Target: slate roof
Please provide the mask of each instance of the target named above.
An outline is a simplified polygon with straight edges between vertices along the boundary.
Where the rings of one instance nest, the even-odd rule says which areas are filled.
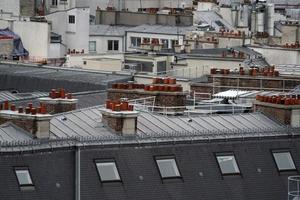
[[[216,31],[218,31],[224,26],[220,25],[223,24],[224,25],[226,29],[230,30],[234,30],[234,27],[231,25],[219,15],[216,12],[212,11],[195,11],[194,13],[194,17],[195,21],[200,21],[205,22],[215,28]]]
[[[133,28],[127,30],[127,32],[145,33],[158,34],[162,34],[175,35],[179,34],[181,35],[185,35],[185,33],[191,31],[195,31],[196,29],[195,27],[189,26],[175,26],[157,25],[151,25],[145,24],[143,25],[137,26]]]
[[[125,26],[113,25],[104,25],[100,24],[98,25],[90,25],[90,36],[117,36],[121,37],[125,36],[125,32],[129,29],[133,27],[129,26]]]
[[[7,100],[10,101],[18,101],[22,100],[31,99],[42,97],[44,97],[48,95],[48,93],[44,92],[38,92],[22,93],[13,93],[9,91],[0,91],[0,102],[3,102]]]
[[[120,75],[108,73],[102,73],[93,71],[68,69],[59,67],[47,67],[25,66],[18,65],[12,64],[0,64],[0,90],[10,90],[14,89],[20,92],[45,91],[49,91],[53,88],[64,88],[71,92],[79,92],[97,90],[101,90],[106,89],[108,85],[114,82],[118,82],[127,80],[131,80],[131,76],[127,75]]]
[[[266,130],[271,130],[275,131],[283,127],[281,125],[262,114],[258,113],[251,114],[227,115],[197,116],[188,117],[186,116],[167,117],[165,116],[142,111],[138,117],[137,130],[138,139],[143,140],[143,139],[154,138],[173,139],[173,137],[199,137],[200,139],[215,138],[246,137],[255,137],[258,135],[265,136],[277,134],[274,132],[271,133]],[[107,138],[118,139],[119,137],[105,126],[103,126],[101,112],[102,106],[96,106],[98,107],[84,109],[71,112],[56,116],[51,120],[50,129],[53,136],[57,138],[81,138],[93,137],[101,140],[101,138]]]
[[[104,104],[107,98],[107,94],[106,91],[101,90],[99,91],[90,91],[75,93],[73,93],[73,98],[78,99],[77,108],[77,109],[81,109],[95,106]],[[14,100],[10,101],[13,102],[17,105],[15,106],[24,106],[28,104],[29,103],[33,103],[33,106],[39,106],[40,102],[39,102],[38,98],[32,98],[30,99],[25,99],[13,101]],[[44,97],[49,95],[49,93],[45,93]]]
[[[28,133],[22,129],[18,127],[12,123],[9,122],[1,125],[0,126],[0,142],[14,142],[19,141],[17,142],[33,141],[33,137]]]

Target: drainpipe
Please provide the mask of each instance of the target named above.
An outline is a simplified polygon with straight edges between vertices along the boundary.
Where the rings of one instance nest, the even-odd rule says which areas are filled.
[[[80,175],[81,169],[80,171],[81,166],[80,165],[81,161],[80,157],[81,151],[80,153],[80,148],[78,145],[75,150],[75,198],[76,200],[80,200],[81,198],[80,199],[81,194],[80,193],[81,189],[81,185],[80,181],[81,183]]]

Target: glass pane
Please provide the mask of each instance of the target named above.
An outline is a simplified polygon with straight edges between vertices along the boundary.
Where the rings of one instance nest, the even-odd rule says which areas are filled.
[[[115,163],[113,162],[107,162],[103,163],[97,163],[97,168],[100,175],[101,181],[113,181],[120,180],[120,177]]]
[[[94,52],[92,51],[96,51],[96,41],[90,41],[89,44],[89,51]]]
[[[114,50],[116,50],[116,52],[119,48],[119,41],[115,40],[117,41],[114,41]]]
[[[109,40],[108,43],[108,50],[112,50],[113,49],[112,45],[113,47],[113,41]]]
[[[273,153],[273,155],[275,159],[275,161],[279,170],[292,170],[296,169],[295,165],[291,156],[290,152],[279,152],[277,153]]]
[[[234,156],[230,155],[228,156],[217,156],[217,159],[222,172],[222,174],[231,174],[240,173],[239,169]]]
[[[32,181],[28,170],[16,170],[16,174],[18,179],[19,184],[22,185],[32,185]]]
[[[157,163],[161,174],[162,178],[173,177],[180,177],[180,174],[175,161],[174,159],[166,159],[162,160],[156,160]]]

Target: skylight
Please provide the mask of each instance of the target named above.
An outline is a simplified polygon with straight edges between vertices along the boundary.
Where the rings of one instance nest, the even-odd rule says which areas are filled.
[[[115,162],[113,161],[109,161],[111,162],[96,162],[97,169],[101,180],[102,182],[117,181],[121,181],[121,179]]]
[[[172,178],[181,177],[180,173],[177,166],[176,162],[174,158],[156,158],[156,162],[162,178]]]
[[[20,186],[33,186],[33,183],[28,169],[15,169],[15,174],[16,174],[19,185]]]
[[[276,164],[279,171],[283,171],[296,170],[296,166],[295,165],[292,157],[290,152],[288,151],[276,151],[272,153]]]
[[[221,171],[223,175],[229,175],[240,174],[240,171],[234,155],[232,154],[217,154],[216,157]]]

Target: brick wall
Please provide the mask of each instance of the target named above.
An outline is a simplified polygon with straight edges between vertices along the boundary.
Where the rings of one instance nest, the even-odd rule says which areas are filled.
[[[3,124],[7,122],[11,122],[17,126],[34,135],[35,135],[35,134],[37,130],[37,128],[36,123],[34,119],[9,119],[0,117],[0,124]]]
[[[259,105],[255,104],[254,109],[255,111],[264,113],[265,115],[275,119],[281,123],[288,125],[291,123],[291,110],[289,109],[275,107],[270,105],[270,106],[263,105]]]
[[[185,92],[168,92],[154,91],[134,90],[111,89],[108,89],[108,99],[113,100],[119,100],[120,98],[137,99],[155,96],[155,106],[162,107],[177,107],[186,106],[186,99],[187,93]],[[173,111],[180,112],[181,112],[185,109],[181,108],[177,108],[175,109],[168,109],[168,111],[173,112]],[[157,110],[161,110],[158,107]]]
[[[59,113],[68,112],[74,110],[76,110],[77,104],[78,103],[69,103],[65,104],[63,103],[53,104],[51,103],[47,104],[49,103],[44,103],[46,107],[47,113],[51,114],[55,114]]]
[[[238,88],[242,90],[260,90],[260,87],[264,88],[263,90],[269,91],[273,91],[277,89],[277,91],[282,91],[284,87],[286,90],[290,90],[294,88],[300,84],[300,79],[292,77],[275,77],[277,78],[269,77],[264,77],[262,78],[250,76],[242,76],[242,78],[238,79],[237,76],[214,76],[214,85],[212,76],[209,76],[208,83],[191,83],[191,90],[193,91],[206,93],[207,92],[211,92],[215,91],[215,93],[225,91],[231,89],[236,89]],[[223,87],[217,87],[221,85]],[[215,86],[215,88],[212,87]]]

